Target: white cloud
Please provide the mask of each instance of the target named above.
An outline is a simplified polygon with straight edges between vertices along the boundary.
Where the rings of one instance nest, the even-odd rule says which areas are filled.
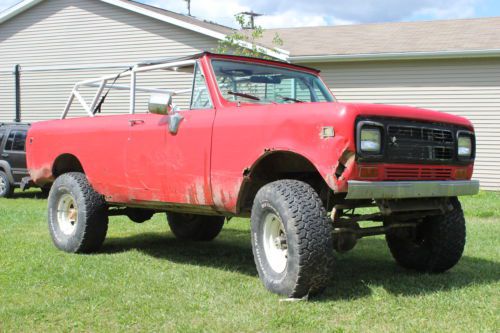
[[[191,0],[192,14],[198,17],[235,27],[234,15],[242,11],[252,10],[266,15],[257,19],[257,22],[265,28],[301,26],[336,25],[344,24],[432,19],[466,18],[475,16],[475,8],[485,0],[371,0],[325,0],[272,0]],[[186,13],[186,4],[184,0],[141,0],[174,11]]]
[[[234,17],[237,13],[252,10],[248,5],[240,4],[238,0],[191,0],[191,14],[199,18],[215,22],[229,26],[237,27]],[[187,6],[185,0],[156,0],[152,1],[142,1],[149,4],[169,10],[185,14],[187,13]]]
[[[450,19],[467,18],[474,17],[476,5],[478,4],[478,1],[472,0],[456,0],[448,6],[433,6],[421,9],[415,12],[414,16],[431,17],[435,19]]]
[[[290,10],[279,14],[269,15],[260,17],[255,21],[264,28],[294,27],[307,26],[321,26],[328,25],[328,21],[324,16],[320,15],[303,15],[294,10]]]
[[[348,0],[271,0],[191,0],[192,14],[197,17],[233,27],[238,27],[233,16],[239,12],[252,10],[266,15],[257,19],[257,22],[265,28],[307,26],[336,25],[371,22],[406,21],[410,20],[466,18],[475,16],[477,7],[486,0]],[[139,0],[139,1],[180,13],[187,13],[185,0]],[[18,3],[21,0],[0,0],[0,12]]]
[[[342,25],[356,23],[352,20],[335,17],[324,12],[315,13],[313,12],[309,13],[295,9],[297,3],[302,2],[300,1],[289,3],[290,9],[276,10],[267,8],[267,4],[263,6],[259,4],[259,1],[251,3],[245,0],[191,0],[191,13],[196,17],[237,28],[238,27],[234,17],[237,13],[253,10],[265,15],[256,19],[256,23],[266,28],[291,27],[310,26],[320,26],[332,24],[338,24]],[[187,6],[185,0],[157,0],[147,1],[143,2],[176,12],[187,14]]]

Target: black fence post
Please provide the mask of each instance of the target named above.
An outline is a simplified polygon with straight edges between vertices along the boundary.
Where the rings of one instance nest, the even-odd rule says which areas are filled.
[[[20,77],[20,65],[16,64],[14,68],[15,82],[15,122],[21,122],[21,98]]]

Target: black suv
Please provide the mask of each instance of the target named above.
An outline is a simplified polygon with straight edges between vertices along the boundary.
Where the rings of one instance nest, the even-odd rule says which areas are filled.
[[[21,123],[12,123],[8,124],[0,123],[0,197],[8,197],[12,195],[15,187],[19,187],[24,177],[28,176],[26,161],[25,145],[27,132],[30,125]]]

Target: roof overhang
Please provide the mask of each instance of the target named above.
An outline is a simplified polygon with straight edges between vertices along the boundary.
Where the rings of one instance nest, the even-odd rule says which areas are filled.
[[[472,50],[450,51],[417,52],[410,52],[378,53],[329,55],[291,56],[287,59],[293,63],[311,63],[334,62],[344,62],[367,61],[402,60],[433,59],[449,59],[472,58],[489,58],[500,57],[500,49],[491,49],[487,50]]]
[[[0,13],[0,24],[19,14],[41,2],[42,0],[24,0],[9,8]]]
[[[118,0],[99,0],[105,3],[113,5],[142,15],[192,31],[220,40],[224,40],[227,35],[223,33],[213,30],[194,24],[177,19],[151,10]],[[24,0],[0,13],[0,24],[44,1],[45,0]],[[272,57],[287,61],[289,52],[279,49],[272,49],[261,46],[257,46],[258,51]],[[238,44],[242,47],[253,49],[253,44],[243,41],[239,41]]]

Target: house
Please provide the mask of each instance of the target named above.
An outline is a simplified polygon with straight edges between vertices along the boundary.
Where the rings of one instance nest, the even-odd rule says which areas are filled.
[[[401,104],[433,109],[465,116],[472,120],[476,128],[478,144],[475,177],[480,179],[484,189],[500,190],[496,166],[500,161],[500,60],[500,17],[460,20],[276,29],[267,30],[261,45],[268,46],[265,51],[280,59],[320,69],[326,82],[340,101]],[[21,67],[21,102],[22,120],[31,122],[46,119],[59,118],[74,83],[80,80],[121,71],[142,60],[180,56],[217,48],[217,42],[233,32],[231,28],[128,0],[26,0],[0,14],[0,121],[14,120],[15,98],[13,67],[19,63]],[[152,73],[138,78],[138,84],[180,89],[191,85],[190,76],[184,73],[161,74]],[[104,110],[107,114],[128,109],[128,97],[126,92],[112,92]],[[284,41],[279,50],[272,50],[271,40],[277,32]],[[186,105],[189,96],[179,96],[175,103]],[[147,95],[140,95],[137,104],[145,103]],[[94,92],[90,90],[83,96],[90,99]]]

